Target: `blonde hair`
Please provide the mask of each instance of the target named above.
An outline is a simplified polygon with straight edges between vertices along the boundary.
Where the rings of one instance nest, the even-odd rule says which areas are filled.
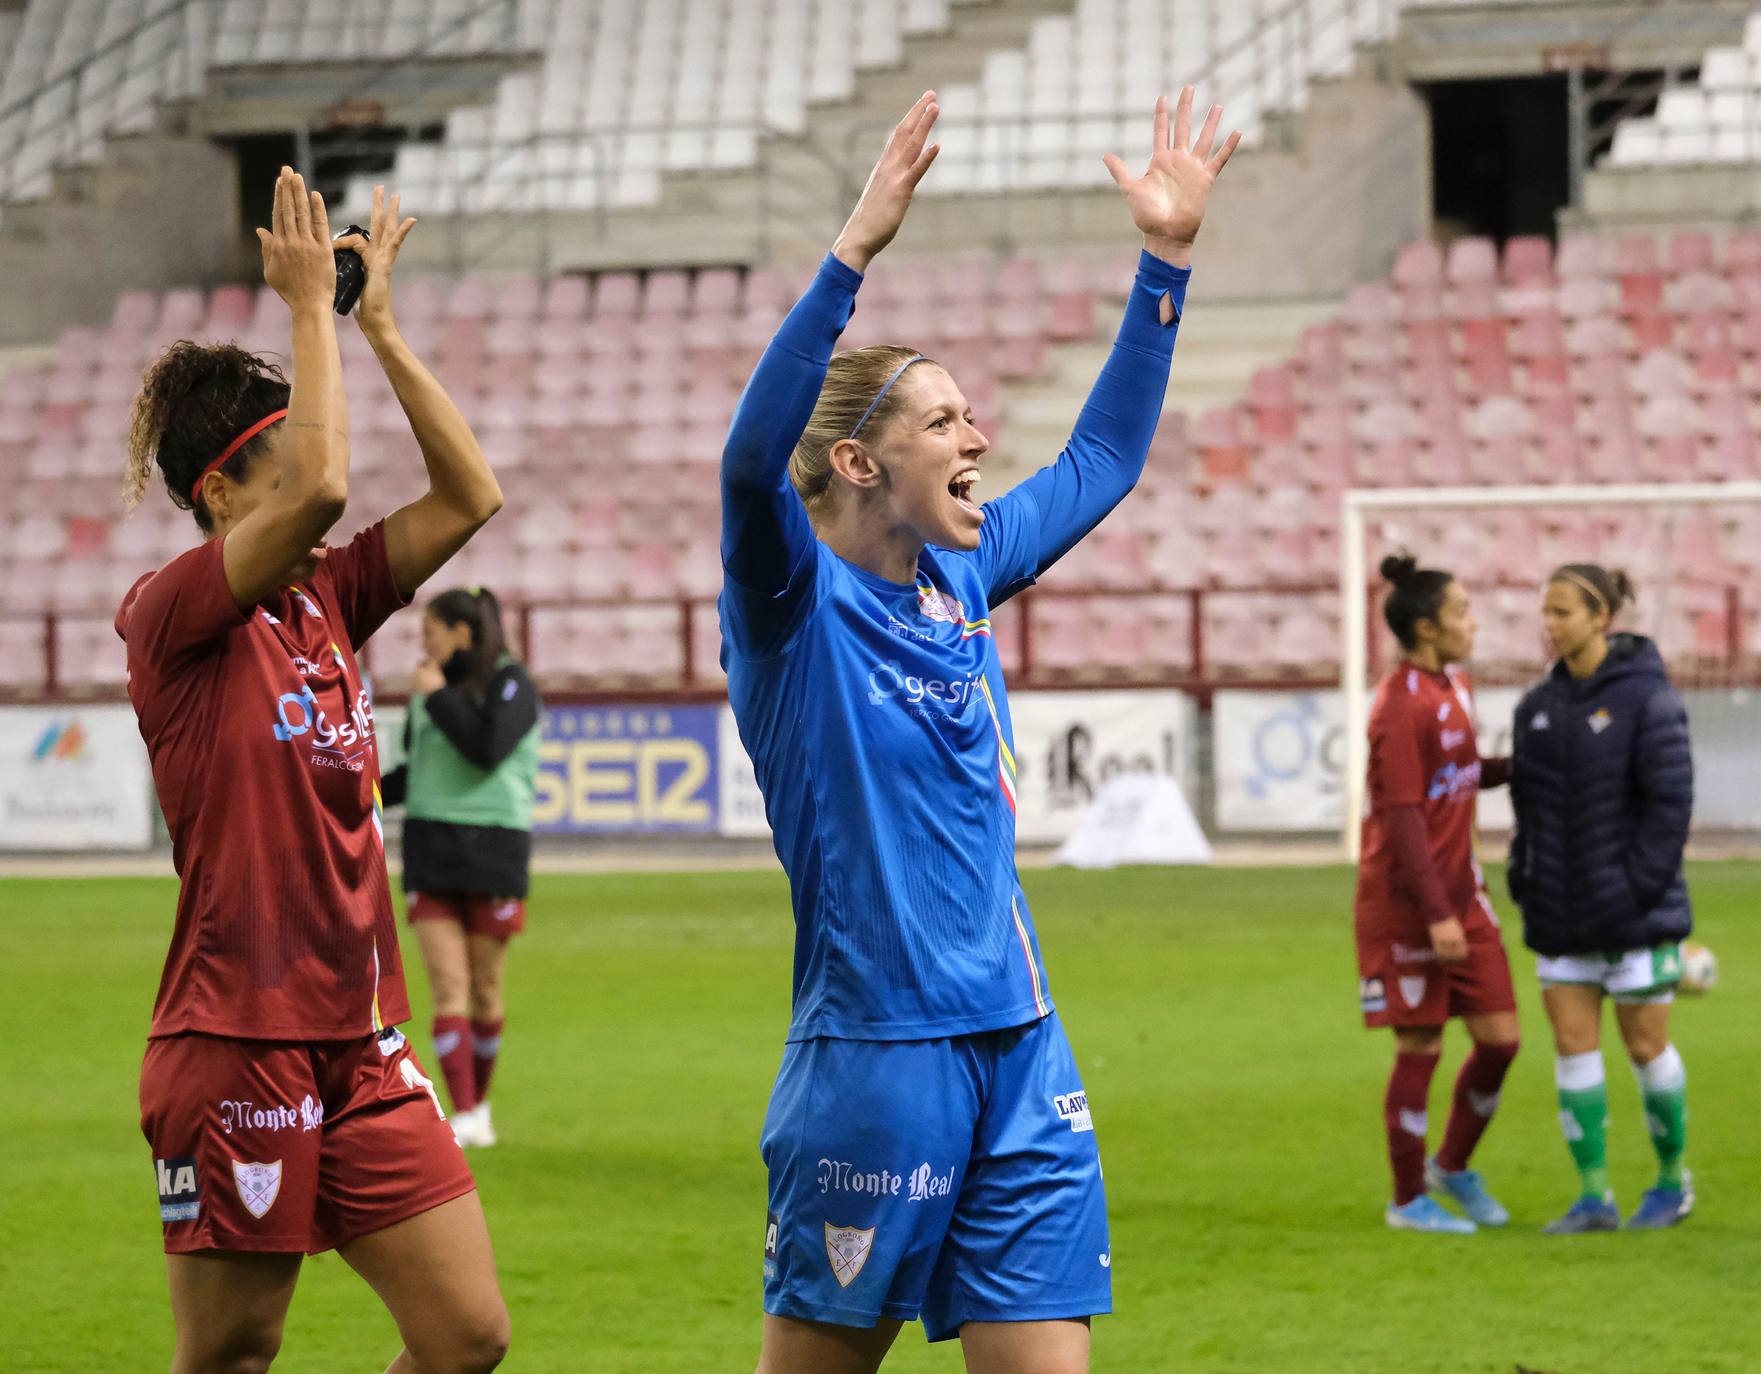
[[[852,350],[834,357],[806,428],[791,455],[789,473],[792,484],[809,508],[823,499],[831,485],[833,470],[829,454],[836,441],[849,439],[860,422],[864,436],[873,437],[876,431],[898,412],[903,376],[875,406],[875,400],[890,377],[908,361],[921,357],[915,350],[898,345],[879,345]],[[872,404],[874,411],[863,419]]]

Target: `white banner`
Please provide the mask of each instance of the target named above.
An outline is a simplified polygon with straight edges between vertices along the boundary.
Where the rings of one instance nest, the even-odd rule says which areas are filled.
[[[757,784],[753,766],[741,742],[731,707],[723,704],[718,720],[719,834],[734,838],[762,838],[770,835],[762,795]]]
[[[1344,753],[1342,693],[1336,692],[1218,691],[1213,698],[1213,754],[1216,789],[1216,826],[1219,831],[1338,831],[1344,823],[1342,780]]]
[[[1191,743],[1196,712],[1192,698],[1177,691],[1020,692],[1009,697],[1019,774],[1017,836],[1022,844],[1056,844],[1069,835],[1105,780],[1124,773],[1162,773],[1172,777],[1189,797],[1192,793]],[[723,707],[719,730],[720,832],[729,837],[761,837],[769,834],[761,795],[729,708]]]
[[[1196,715],[1194,699],[1178,691],[1097,691],[1020,692],[1009,697],[1019,775],[1018,841],[1027,844],[1056,844],[1070,836],[1105,781],[1130,772],[1171,776],[1187,797],[1193,796],[1192,742]]]
[[[151,843],[154,805],[149,760],[131,707],[122,705],[54,708],[0,708],[0,850],[146,849]]]
[[[1217,830],[1221,831],[1337,832],[1344,824],[1342,773],[1344,759],[1343,696],[1337,692],[1219,691],[1214,698],[1213,711]],[[1478,748],[1483,758],[1508,755],[1519,688],[1489,688],[1475,691]],[[1513,823],[1507,788],[1481,792],[1476,812],[1479,825],[1486,830],[1508,831]]]

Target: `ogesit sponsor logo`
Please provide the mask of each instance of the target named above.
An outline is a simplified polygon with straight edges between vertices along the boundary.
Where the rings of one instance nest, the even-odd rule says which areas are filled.
[[[906,672],[897,661],[889,661],[872,668],[868,676],[870,704],[878,706],[892,700],[900,700],[910,707],[929,709],[932,705],[947,713],[961,712],[979,692],[983,673],[975,673],[950,680],[920,677]]]
[[[237,1131],[261,1131],[273,1133],[296,1128],[303,1132],[315,1131],[323,1124],[325,1106],[307,1093],[297,1107],[281,1104],[262,1104],[249,1100],[224,1099],[219,1102],[218,1109],[223,1133],[229,1135]]]
[[[1468,764],[1447,763],[1434,774],[1427,790],[1427,795],[1430,800],[1446,799],[1452,802],[1471,800],[1479,790],[1481,771],[1481,764],[1477,760]]]
[[[346,720],[334,723],[321,707],[310,687],[303,687],[300,691],[281,694],[277,702],[278,719],[272,728],[275,739],[282,742],[305,738],[314,751],[341,755],[373,740],[374,726],[371,702],[364,688],[357,693]]]

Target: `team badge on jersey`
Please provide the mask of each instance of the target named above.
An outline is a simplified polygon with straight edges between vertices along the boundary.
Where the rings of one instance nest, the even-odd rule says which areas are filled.
[[[871,1252],[876,1228],[835,1227],[826,1222],[824,1229],[826,1251],[831,1269],[840,1286],[846,1288],[859,1276]]]
[[[200,1202],[195,1158],[191,1157],[157,1158],[155,1164],[161,1218],[162,1222],[193,1221],[199,1216]]]
[[[1424,975],[1412,976],[1403,975],[1399,979],[1399,988],[1402,999],[1409,1008],[1417,1008],[1424,999],[1427,991],[1427,979]]]
[[[928,619],[951,624],[962,625],[966,622],[962,603],[946,596],[935,588],[920,585],[917,589],[919,597],[920,612]]]
[[[233,1160],[232,1168],[240,1198],[253,1217],[260,1219],[272,1208],[278,1197],[282,1174],[282,1160],[277,1160],[268,1164]]]
[[[1588,717],[1588,725],[1594,734],[1599,735],[1607,729],[1612,723],[1611,713],[1605,708],[1600,708]]]

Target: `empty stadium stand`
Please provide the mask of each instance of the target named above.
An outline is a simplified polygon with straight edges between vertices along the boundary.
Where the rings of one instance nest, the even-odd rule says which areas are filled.
[[[1338,494],[1347,486],[1719,480],[1761,476],[1753,416],[1761,400],[1761,234],[1666,238],[1511,240],[1501,255],[1484,239],[1408,246],[1390,279],[1355,290],[1338,318],[1306,330],[1295,357],[1257,374],[1244,401],[1196,417],[1166,416],[1140,491],[1001,622],[1004,653],[1038,680],[1322,677],[1337,656]],[[738,388],[797,285],[778,273],[717,271],[409,281],[400,291],[400,322],[458,395],[500,473],[509,506],[446,573],[450,582],[492,585],[512,604],[537,671],[552,688],[716,687],[716,457]],[[0,690],[39,691],[46,676],[43,614],[56,617],[56,685],[75,692],[114,692],[121,656],[108,619],[124,587],[194,540],[192,522],[156,492],[131,519],[116,517],[121,431],[141,365],[178,335],[236,337],[253,348],[285,349],[284,309],[268,292],[226,288],[123,296],[105,330],[64,332],[50,361],[0,380],[0,460],[21,478],[0,488]],[[1482,661],[1520,666],[1535,662],[1533,571],[1511,586],[1504,574],[1603,548],[1619,549],[1648,594],[1641,603],[1672,654],[1720,659],[1761,646],[1761,510],[1741,507],[1682,518],[1556,510],[1397,522],[1383,533],[1436,555],[1482,592]],[[1126,263],[1074,255],[877,266],[846,341],[907,341],[949,362],[998,448],[991,494],[1049,454],[1014,452],[1000,400],[1013,381],[1045,379],[1058,349],[1091,349],[1109,333]],[[342,330],[354,447],[349,530],[416,494],[423,476],[405,421],[357,331]],[[415,659],[416,616],[402,614],[380,635],[372,662],[392,690]]]

